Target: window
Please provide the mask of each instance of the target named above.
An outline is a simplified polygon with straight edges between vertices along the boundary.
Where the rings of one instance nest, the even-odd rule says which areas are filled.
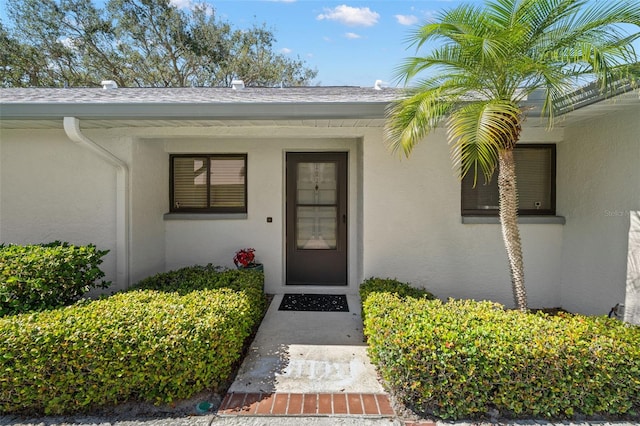
[[[246,170],[247,158],[245,154],[197,155],[171,155],[170,160],[170,212],[201,213],[247,213],[247,175]]]
[[[517,185],[519,205],[519,215],[555,215],[555,190],[556,154],[555,145],[545,144],[533,144],[529,145],[517,145],[514,152],[516,165]],[[497,176],[497,170],[490,182],[484,184],[482,176],[478,176],[478,181],[475,188],[473,188],[474,177],[472,173],[466,175],[462,182],[462,216],[497,216],[499,207]]]

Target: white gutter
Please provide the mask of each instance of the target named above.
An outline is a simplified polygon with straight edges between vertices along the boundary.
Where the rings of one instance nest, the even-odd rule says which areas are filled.
[[[85,136],[80,129],[80,120],[75,117],[64,117],[63,123],[65,131],[70,140],[92,151],[117,169],[116,194],[116,269],[117,273],[116,282],[120,284],[124,283],[125,286],[129,287],[129,235],[128,231],[129,225],[129,211],[128,207],[129,197],[129,190],[128,186],[129,174],[129,170],[127,164],[122,160],[107,150]]]

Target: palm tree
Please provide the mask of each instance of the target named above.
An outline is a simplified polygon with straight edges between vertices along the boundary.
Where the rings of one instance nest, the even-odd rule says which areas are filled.
[[[461,178],[472,170],[476,183],[479,170],[487,181],[498,168],[499,213],[503,237],[509,261],[515,303],[520,310],[527,311],[521,243],[517,219],[517,195],[515,166],[513,152],[520,136],[522,123],[528,111],[521,104],[535,89],[544,91],[542,113],[551,128],[554,118],[554,104],[586,78],[596,79],[604,92],[612,81],[620,78],[627,65],[636,61],[636,54],[631,43],[640,37],[640,3],[635,0],[602,1],[570,0],[487,0],[483,6],[465,5],[441,13],[434,22],[424,25],[411,34],[409,41],[418,50],[427,42],[442,42],[426,56],[408,58],[399,66],[397,75],[408,87],[422,72],[433,71],[408,88],[406,95],[388,107],[385,137],[393,151],[401,150],[407,157],[418,142],[445,120],[452,156]]]

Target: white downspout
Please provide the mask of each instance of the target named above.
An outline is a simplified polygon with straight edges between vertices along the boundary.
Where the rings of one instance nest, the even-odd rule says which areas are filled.
[[[80,120],[75,117],[64,117],[63,125],[66,133],[70,140],[92,151],[117,169],[116,194],[116,259],[117,283],[129,286],[129,213],[128,209],[129,195],[129,170],[127,164],[122,160],[107,150],[85,136],[80,129]]]

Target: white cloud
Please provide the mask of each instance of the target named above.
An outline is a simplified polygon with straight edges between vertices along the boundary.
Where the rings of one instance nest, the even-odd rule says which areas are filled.
[[[361,36],[355,33],[351,32],[347,32],[346,34],[345,32],[345,37],[349,39],[358,39],[362,38]]]
[[[70,49],[75,50],[77,49],[77,41],[72,38],[69,37],[59,38],[58,40],[63,46]]]
[[[189,9],[191,6],[191,0],[170,0],[169,3],[171,6],[175,6],[179,9]]]
[[[380,16],[377,12],[371,11],[368,7],[356,8],[345,5],[341,5],[332,9],[326,8],[324,13],[317,16],[317,20],[329,20],[336,21],[349,26],[371,26],[377,23]]]
[[[170,0],[170,4],[180,9],[188,9],[192,7],[192,0]]]
[[[212,16],[214,11],[212,6],[205,1],[183,0],[170,0],[169,3],[179,9],[198,10],[204,10],[207,16]]]
[[[285,55],[289,54],[293,52],[292,49],[286,48],[287,47],[280,49],[280,53],[285,54]]]
[[[402,25],[408,26],[416,24],[418,22],[418,18],[416,16],[412,15],[401,15],[397,14],[399,15],[395,15],[395,17],[398,23]]]

